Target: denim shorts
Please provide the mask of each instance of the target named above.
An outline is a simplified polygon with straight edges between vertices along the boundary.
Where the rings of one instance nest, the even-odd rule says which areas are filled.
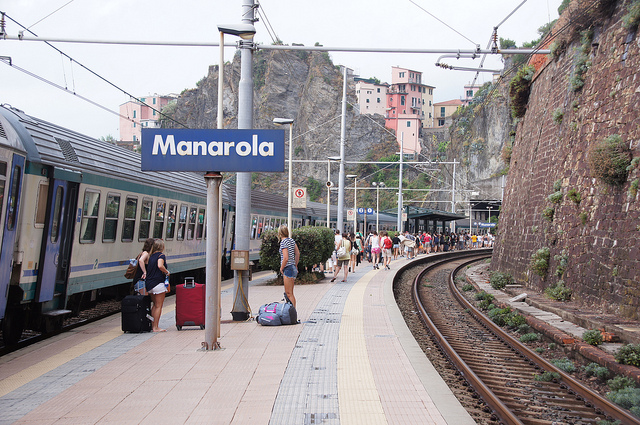
[[[284,268],[283,273],[284,276],[290,278],[296,278],[298,274],[298,271],[296,266],[294,265],[289,265]]]

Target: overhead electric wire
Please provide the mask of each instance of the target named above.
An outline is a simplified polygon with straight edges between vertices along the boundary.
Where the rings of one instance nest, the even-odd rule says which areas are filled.
[[[57,12],[68,5],[74,1],[75,0],[69,0],[69,1],[52,12],[42,18],[27,28],[26,29],[28,30],[32,28],[36,25],[43,21]]]
[[[76,63],[89,72],[100,79],[128,96],[138,102],[148,107],[162,116],[175,123],[183,127],[188,128],[186,125],[178,121],[147,104],[120,87],[100,75],[94,71],[90,69],[47,41],[43,42],[62,55],[66,57],[71,61]],[[8,15],[5,14],[6,17],[16,24],[36,37],[38,37],[38,35]],[[84,100],[88,100],[87,98],[78,96]],[[92,100],[90,103],[95,104]],[[104,109],[107,107],[102,107],[100,108]]]
[[[454,28],[443,21],[421,6],[414,1],[413,0],[409,0],[409,3],[410,2],[441,23],[450,29],[470,42],[479,48],[479,44],[470,39],[458,31]]]

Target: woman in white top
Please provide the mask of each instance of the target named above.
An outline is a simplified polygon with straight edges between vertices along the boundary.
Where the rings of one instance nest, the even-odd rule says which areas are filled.
[[[373,231],[373,233],[370,237],[371,251],[373,263],[373,269],[379,269],[378,265],[380,261],[380,255],[381,251],[380,244],[380,239],[377,233],[377,231]]]

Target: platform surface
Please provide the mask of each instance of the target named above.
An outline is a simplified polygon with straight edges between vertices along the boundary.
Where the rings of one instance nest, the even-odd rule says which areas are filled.
[[[425,357],[408,330],[394,301],[391,287],[393,271],[375,270],[366,262],[342,284],[342,272],[334,284],[327,279],[316,284],[295,286],[300,325],[264,327],[254,322],[233,322],[230,314],[234,293],[228,281],[223,283],[222,301],[221,350],[201,351],[205,332],[195,327],[176,330],[174,297],[167,297],[160,325],[169,331],[161,333],[126,334],[121,331],[119,315],[84,326],[0,358],[0,424],[283,424],[437,424],[462,425],[475,423],[461,406]],[[255,276],[249,290],[249,302],[254,315],[260,305],[283,299],[283,287],[267,284],[276,275],[269,273]],[[407,261],[397,259],[392,269]]]

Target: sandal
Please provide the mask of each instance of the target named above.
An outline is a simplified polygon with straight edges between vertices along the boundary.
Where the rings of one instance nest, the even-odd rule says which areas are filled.
[[[334,278],[332,278],[330,282],[334,282],[336,280],[335,276]]]

